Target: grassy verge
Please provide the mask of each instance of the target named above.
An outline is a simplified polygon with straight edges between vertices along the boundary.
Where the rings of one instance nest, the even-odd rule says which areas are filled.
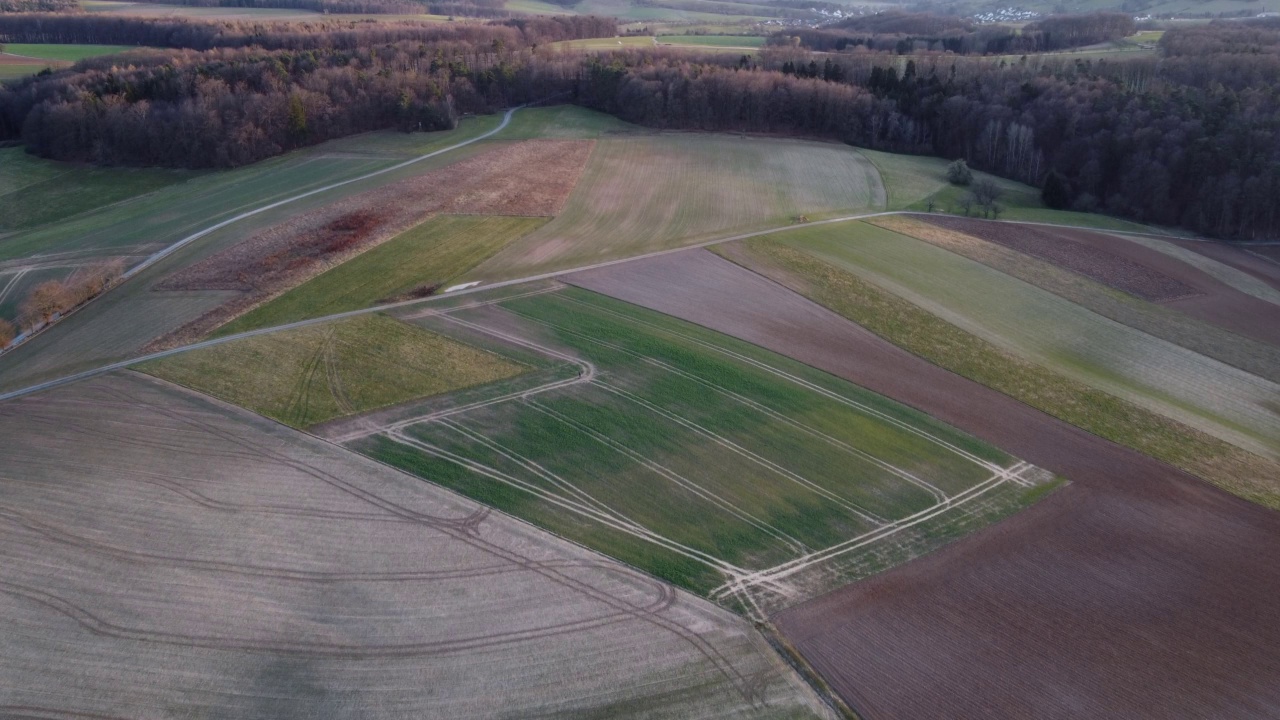
[[[805,281],[791,284],[805,295],[896,344],[940,366],[978,382],[1097,435],[1177,466],[1244,498],[1280,510],[1280,466],[1192,428],[1020,358],[966,332],[919,307],[864,280],[801,251],[760,238],[743,243],[749,252],[764,260],[763,270],[769,263]]]
[[[295,427],[303,427],[346,415],[511,377],[526,370],[524,366],[384,316],[370,315],[343,321],[243,339],[146,363],[137,368],[144,372],[201,391]]]
[[[482,262],[512,241],[545,224],[546,218],[495,216],[437,216],[366,252],[319,275],[219,328],[215,335],[220,336],[368,307],[423,286],[437,286],[442,289],[451,281]]]

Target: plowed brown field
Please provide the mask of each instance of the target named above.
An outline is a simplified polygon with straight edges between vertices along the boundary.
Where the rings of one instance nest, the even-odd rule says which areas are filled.
[[[569,282],[757,343],[907,403],[1073,481],[1072,485],[1020,515],[915,562],[780,613],[774,622],[844,698],[869,718],[1070,717],[1276,717],[1280,710],[1280,625],[1274,622],[1280,602],[1280,515],[1226,494],[1174,468],[1108,442],[926,362],[771,281],[703,251],[690,251],[573,275]]]
[[[1084,230],[993,222],[975,219],[929,215],[922,218],[935,225],[958,231],[1038,257],[1133,295],[1174,308],[1192,317],[1215,324],[1244,336],[1280,345],[1280,306],[1245,293],[1174,257],[1116,235]],[[1204,243],[1183,243],[1194,245],[1208,245]]]

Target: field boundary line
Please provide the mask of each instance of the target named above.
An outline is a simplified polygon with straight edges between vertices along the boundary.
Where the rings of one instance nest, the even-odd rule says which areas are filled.
[[[803,223],[797,223],[737,234],[617,259],[485,284],[443,295],[383,304],[205,340],[170,349],[119,361],[1,393],[0,402],[49,389],[153,360],[236,340],[274,332],[433,302],[446,297],[455,297],[564,276],[636,261],[799,229],[868,219],[876,217],[930,215],[919,211],[892,210],[862,213]],[[1045,225],[1096,232],[1147,235],[1158,238],[1191,239],[1167,234],[1120,230],[1104,230],[1092,227],[1011,220],[993,220],[1002,223]],[[0,352],[0,358],[50,327],[46,326],[38,332],[24,337]],[[60,318],[59,322],[89,305],[91,301]],[[469,144],[489,136],[497,130],[462,143]],[[519,108],[507,110],[508,116]],[[218,227],[202,231],[206,234]],[[353,182],[361,178],[342,182]]]

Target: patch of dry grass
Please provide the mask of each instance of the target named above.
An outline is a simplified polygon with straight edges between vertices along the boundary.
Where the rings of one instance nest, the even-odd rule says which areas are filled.
[[[244,407],[294,427],[305,427],[338,417],[511,377],[527,370],[525,366],[378,314],[243,339],[150,362],[138,367],[142,371]]]

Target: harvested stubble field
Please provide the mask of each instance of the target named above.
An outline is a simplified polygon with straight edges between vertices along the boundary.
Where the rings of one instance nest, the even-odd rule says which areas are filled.
[[[1037,257],[1143,299],[1165,305],[1200,320],[1216,324],[1240,335],[1280,346],[1280,306],[1245,293],[1178,259],[1117,235],[1079,230],[986,222],[981,220],[927,216],[929,223],[975,236]]]
[[[1052,371],[1266,457],[1280,457],[1280,385],[1099,315],[1062,297],[924,241],[861,222],[797,229],[767,237],[772,241],[794,249],[887,290],[983,340]]]
[[[461,276],[510,243],[544,224],[545,218],[467,215],[441,215],[433,217],[392,239],[311,279],[219,328],[215,335],[224,335],[367,307],[392,300],[405,299],[418,293],[429,294],[455,283]]]
[[[699,328],[579,290],[552,288],[455,308],[412,313],[435,329],[465,333],[466,340],[543,354],[549,361],[577,365],[577,375],[549,377],[542,386],[512,388],[507,382],[457,403],[447,398],[375,423],[368,417],[327,427],[325,436],[386,462],[495,506],[757,617],[904,561],[1013,512],[1043,493],[1052,477],[913,411],[782,357]]]
[[[772,616],[772,620],[843,698],[867,718],[1046,717],[1274,717],[1280,710],[1279,626],[1266,620],[1280,609],[1280,515],[1217,490],[1169,466],[1089,434],[912,354],[769,280],[701,250],[572,275],[570,281],[778,351],[910,405],[1071,480],[1072,484],[1012,518],[921,559]],[[768,256],[754,266],[779,280],[812,289],[824,281],[803,265],[780,265]]]
[[[511,377],[527,370],[525,366],[380,315],[366,315],[346,320],[242,339],[145,363],[138,369],[184,386],[194,388],[298,428],[338,417]]]
[[[522,277],[542,271],[567,268],[687,244],[719,234],[785,224],[801,214],[811,217],[883,207],[884,191],[874,166],[853,149],[840,145],[807,141],[700,134],[667,133],[598,140],[581,182],[562,211],[552,222],[501,252],[480,268],[491,277]]]
[[[0,711],[4,717],[230,717],[258,719],[364,717],[464,718],[509,716],[514,707],[525,717],[829,718],[825,708],[743,620],[642,574],[426,483],[250,414],[131,372],[106,377],[0,405],[0,449],[6,458],[0,490]]]
[[[592,146],[590,141],[532,140],[499,147],[426,174],[368,191],[280,223],[165,279],[153,288],[158,291],[235,290],[245,293],[154,342],[150,349],[163,349],[191,342],[284,291],[408,230],[434,213],[529,216],[550,216],[558,213],[578,179]]]
[[[974,235],[954,231],[910,217],[892,216],[870,220],[874,225],[922,240],[976,261],[1053,293],[1103,316],[1267,379],[1280,382],[1280,346],[1249,338],[1175,309],[1144,301],[1048,262],[982,239]],[[1222,298],[1241,309],[1263,302],[1200,272],[1196,279],[1205,290],[1204,298]],[[1280,307],[1262,309],[1263,315],[1280,313]],[[1167,263],[1179,261],[1160,255]],[[1114,237],[1113,243],[1128,242]],[[1256,329],[1266,324],[1252,323]]]

